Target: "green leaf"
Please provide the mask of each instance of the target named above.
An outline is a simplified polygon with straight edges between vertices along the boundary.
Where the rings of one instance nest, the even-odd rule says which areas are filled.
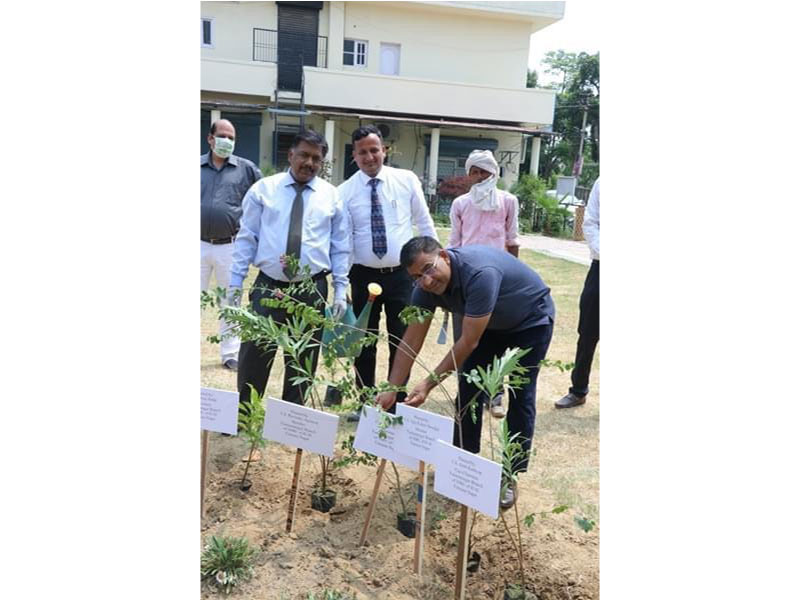
[[[575,520],[576,524],[586,533],[590,532],[596,525],[595,521],[584,517],[577,517],[576,515]]]
[[[561,513],[567,510],[568,510],[569,506],[567,505],[561,505],[552,509],[551,513],[557,514]]]
[[[526,515],[523,519],[524,524],[528,527],[532,526],[534,522],[535,518],[535,516],[532,512],[531,514]]]

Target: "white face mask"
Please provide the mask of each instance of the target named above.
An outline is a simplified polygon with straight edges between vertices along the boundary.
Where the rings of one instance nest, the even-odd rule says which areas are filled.
[[[216,155],[223,159],[227,158],[233,153],[235,142],[227,138],[223,137],[214,137],[215,144],[213,151]]]

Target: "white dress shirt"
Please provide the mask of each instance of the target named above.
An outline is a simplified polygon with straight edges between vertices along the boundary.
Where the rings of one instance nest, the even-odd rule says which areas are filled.
[[[591,258],[598,261],[600,252],[599,247],[599,227],[600,179],[598,177],[593,186],[590,194],[583,224],[583,231],[584,237],[588,243],[590,250]]]
[[[352,263],[374,268],[397,267],[400,263],[400,252],[404,244],[414,236],[412,225],[416,225],[419,234],[438,239],[424,196],[419,179],[412,171],[383,165],[375,178],[381,181],[377,186],[377,192],[382,209],[385,224],[387,243],[387,253],[381,258],[374,254],[372,246],[371,190],[370,177],[360,170],[338,187],[339,195],[348,218],[351,231],[353,252]]]
[[[295,182],[289,171],[260,179],[248,190],[242,202],[242,214],[239,230],[234,245],[231,273],[231,286],[240,288],[251,263],[275,281],[288,281],[279,258],[285,254],[291,213],[296,191],[293,186]],[[344,297],[348,283],[350,240],[347,219],[334,186],[318,177],[314,177],[303,191],[304,206],[300,266],[308,265],[312,275],[324,270],[332,271],[334,289],[336,297]]]

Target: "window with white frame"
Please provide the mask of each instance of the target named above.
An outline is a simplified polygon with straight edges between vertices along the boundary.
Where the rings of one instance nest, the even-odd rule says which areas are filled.
[[[201,47],[213,48],[213,19],[209,18],[201,18]]]
[[[365,68],[367,63],[367,42],[365,41],[349,39],[344,39],[343,64],[346,66],[351,66],[361,68]]]

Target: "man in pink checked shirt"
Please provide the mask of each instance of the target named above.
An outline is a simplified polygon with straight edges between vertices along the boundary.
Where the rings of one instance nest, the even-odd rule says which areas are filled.
[[[491,150],[475,150],[471,152],[465,164],[465,169],[472,182],[470,191],[454,200],[450,210],[451,232],[448,247],[455,248],[470,245],[484,245],[507,251],[517,258],[519,250],[518,222],[519,204],[518,199],[512,194],[497,188],[499,168]],[[491,415],[496,418],[502,418],[506,415],[502,402],[502,393],[489,402]],[[460,339],[463,316],[454,314],[453,321],[454,341]]]

